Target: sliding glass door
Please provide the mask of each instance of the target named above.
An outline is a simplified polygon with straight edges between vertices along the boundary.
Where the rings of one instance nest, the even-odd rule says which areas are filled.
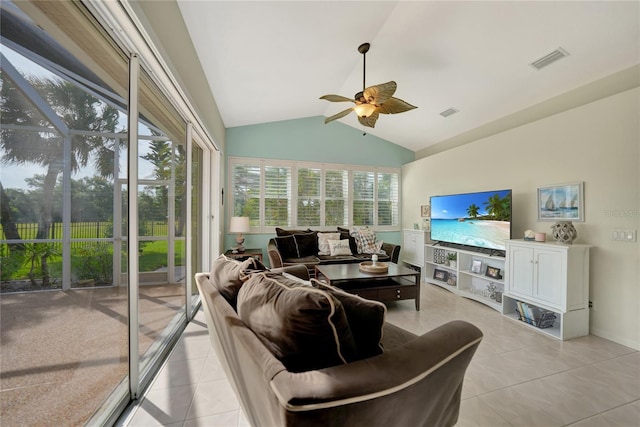
[[[100,25],[80,2],[3,2],[0,87],[0,231],[0,341],[0,411],[3,425],[78,425],[109,420],[144,388],[192,315],[196,296],[192,273],[201,270],[208,226],[202,219],[209,216],[209,150],[195,134],[183,113],[157,84],[153,72],[142,65],[130,71],[132,54],[123,50],[100,29]]]

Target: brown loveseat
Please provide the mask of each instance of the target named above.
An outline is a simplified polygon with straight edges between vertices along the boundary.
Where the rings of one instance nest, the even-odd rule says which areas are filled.
[[[250,284],[249,280],[241,285],[237,312],[222,285],[215,283],[220,273],[196,273],[196,282],[202,299],[211,341],[251,425],[256,426],[369,426],[453,426],[458,418],[461,392],[465,371],[482,338],[482,333],[478,328],[464,321],[452,321],[419,336],[383,321],[380,355],[319,369],[296,372],[290,371],[268,348],[265,342],[240,317],[242,293]],[[296,266],[289,268],[299,275],[306,275],[306,267]],[[250,314],[251,322],[260,317],[263,311],[255,310]],[[256,280],[273,280],[266,273],[253,276]],[[265,287],[261,284],[254,288],[260,290]]]
[[[349,234],[349,230],[344,228],[338,227],[335,232],[340,234],[342,239],[348,240],[350,248],[351,254],[347,255],[323,255],[318,253],[317,236],[317,232],[310,230],[285,230],[280,228],[276,228],[277,237],[270,239],[267,246],[267,251],[271,268],[279,268],[299,264],[303,264],[307,266],[310,275],[313,277],[316,265],[358,263],[365,261],[370,261],[372,254],[364,253],[359,253],[355,239]],[[278,241],[289,236],[312,236],[316,243],[314,248],[313,244],[305,246],[305,251],[300,250],[297,254],[292,254],[291,251],[283,251],[278,245]],[[391,243],[383,242],[381,247],[382,253],[377,255],[380,262],[398,262],[401,246]]]

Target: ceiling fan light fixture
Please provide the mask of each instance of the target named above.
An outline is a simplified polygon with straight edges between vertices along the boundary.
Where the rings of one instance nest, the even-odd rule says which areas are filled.
[[[365,117],[369,117],[376,110],[376,106],[369,104],[365,103],[363,104],[357,105],[353,108],[357,115],[360,117],[364,118]]]
[[[338,95],[330,94],[321,96],[320,99],[326,100],[332,102],[351,102],[356,105],[324,119],[325,124],[346,116],[353,112],[357,114],[359,123],[364,126],[374,128],[380,114],[395,114],[405,112],[417,108],[401,99],[393,97],[397,87],[396,81],[391,81],[366,88],[366,54],[370,47],[370,43],[365,43],[359,46],[358,50],[363,56],[363,87],[361,92],[356,93],[353,99]]]

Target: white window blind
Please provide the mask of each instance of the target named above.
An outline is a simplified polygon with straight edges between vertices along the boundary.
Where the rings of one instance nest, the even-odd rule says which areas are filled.
[[[264,172],[265,176],[264,181],[264,225],[270,227],[278,226],[283,227],[291,226],[291,167],[269,166],[264,166]]]
[[[330,226],[348,226],[349,205],[348,201],[349,191],[349,177],[348,170],[341,170],[327,169],[325,172],[324,184],[325,220],[325,225]]]
[[[399,211],[398,206],[399,196],[398,187],[398,173],[377,173],[377,225],[382,226],[395,226],[399,225]]]
[[[369,225],[370,226],[374,225],[374,214],[375,176],[374,172],[362,171],[353,171],[353,224],[357,226]]]
[[[303,162],[241,158],[229,158],[229,215],[234,216],[249,216],[253,233],[273,233],[275,227],[307,227],[320,230],[335,230],[336,226],[348,227],[352,225],[373,227],[379,230],[398,230],[400,226],[400,170],[393,168],[382,168]]]
[[[322,170],[319,168],[304,167],[297,169],[297,226],[321,226],[321,186]]]
[[[232,216],[249,216],[251,226],[256,227],[260,225],[260,199],[261,177],[261,169],[260,165],[243,164],[234,164],[231,169],[231,188],[233,192]]]

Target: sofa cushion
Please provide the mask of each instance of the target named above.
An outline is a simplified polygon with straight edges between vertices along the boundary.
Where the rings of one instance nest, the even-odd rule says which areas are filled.
[[[320,256],[319,254],[318,258],[321,265],[333,264],[337,264],[352,263],[356,261],[356,258],[352,255],[340,255],[330,256],[332,255]]]
[[[366,358],[375,356],[381,354],[383,351],[381,344],[386,313],[386,306],[380,302],[366,299],[321,282],[315,279],[311,280],[312,285],[329,293],[341,302],[345,311],[353,337],[356,346],[358,358]]]
[[[243,321],[258,337],[265,346],[292,372],[303,372],[347,363],[357,359],[356,348],[343,306],[338,300],[325,291],[308,286],[298,284],[285,278],[270,277],[264,273],[253,274],[242,287],[238,296],[238,314]]]
[[[283,261],[284,265],[303,264],[307,265],[307,266],[320,264],[320,260],[317,257],[313,256],[307,256],[309,257],[297,258],[291,258],[283,259]]]
[[[340,232],[328,233],[324,233],[318,232],[318,256],[326,255],[330,255],[330,250],[328,240],[340,240]]]
[[[292,258],[298,258],[298,253],[295,239],[293,235],[286,235],[274,238],[275,244],[280,254],[283,259]]]
[[[313,231],[309,229],[305,230],[298,230],[296,229],[288,230],[277,227],[275,228],[276,234],[276,236],[286,236],[290,235],[308,233],[312,232]]]
[[[348,240],[329,240],[330,256],[348,256],[352,254]]]
[[[350,234],[350,230],[346,228],[341,227],[337,227],[337,229],[341,234],[340,240],[347,239],[349,240],[349,242],[352,254],[356,254],[358,253],[356,239]]]
[[[213,263],[211,273],[211,279],[218,291],[229,303],[235,310],[238,293],[243,283],[248,277],[244,271],[255,267],[255,259],[251,258],[241,261],[228,258],[221,254]]]
[[[317,255],[318,251],[318,247],[317,232],[308,233],[294,234],[293,236],[296,243],[296,247],[298,256],[296,257],[300,258]]]

